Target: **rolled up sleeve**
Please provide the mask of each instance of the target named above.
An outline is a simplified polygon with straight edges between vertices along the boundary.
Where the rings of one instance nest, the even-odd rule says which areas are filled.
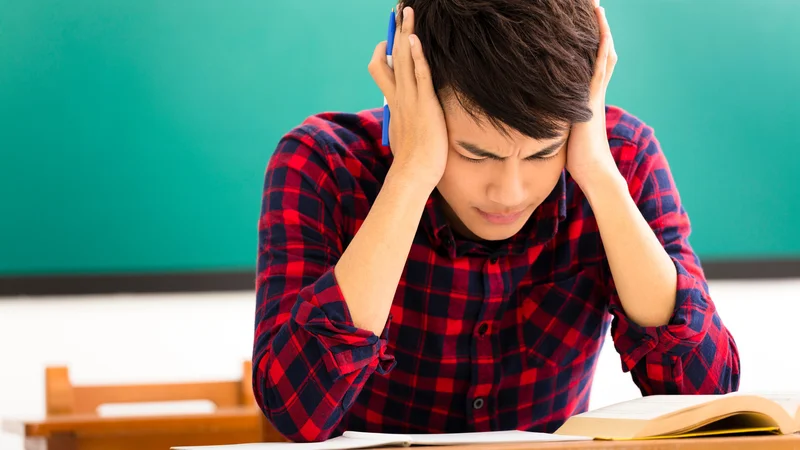
[[[394,366],[393,358],[386,354],[389,319],[381,335],[354,326],[348,307],[335,277],[334,268],[343,250],[341,207],[338,202],[338,190],[321,151],[310,136],[283,138],[272,158],[266,174],[258,232],[259,239],[256,287],[256,305],[253,356],[253,387],[256,401],[267,417],[281,434],[295,442],[321,441],[329,438],[362,389],[369,376],[376,371],[385,373]]]
[[[675,305],[670,321],[665,325],[657,327],[643,327],[630,320],[625,314],[612,278],[608,277],[609,310],[613,317],[611,329],[615,347],[621,358],[623,370],[630,373],[643,395],[658,394],[702,394],[725,393],[737,390],[739,383],[739,354],[733,337],[722,321],[711,298],[706,280],[699,259],[688,241],[691,229],[688,215],[682,204],[666,159],[650,127],[643,126],[636,142],[626,147],[627,157],[623,154],[623,165],[631,193],[641,212],[659,239],[675,265],[677,273]]]
[[[333,381],[338,381],[341,377],[361,369],[378,359],[377,371],[384,373],[393,367],[394,358],[386,355],[388,331],[391,317],[387,322],[382,333],[378,336],[367,330],[357,328],[353,322],[332,268],[328,269],[317,282],[303,290],[300,295],[301,299],[295,305],[292,311],[292,318],[298,327],[317,340],[324,353],[323,359],[327,370]],[[308,301],[302,300],[308,297]]]

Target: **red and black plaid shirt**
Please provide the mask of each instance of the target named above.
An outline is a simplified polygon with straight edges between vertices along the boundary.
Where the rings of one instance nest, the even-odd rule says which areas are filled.
[[[323,440],[347,430],[405,433],[461,432],[515,429],[552,432],[570,416],[586,410],[598,355],[609,327],[624,370],[629,371],[643,394],[725,393],[739,388],[739,362],[737,346],[715,310],[698,259],[687,241],[691,229],[667,163],[651,128],[619,108],[607,107],[607,129],[611,150],[634,200],[675,263],[678,273],[675,313],[667,326],[643,329],[624,315],[608,266],[595,219],[586,198],[566,171],[549,197],[516,236],[495,246],[461,239],[448,227],[435,191],[428,200],[382,335],[355,328],[332,269],[369,213],[392,162],[391,150],[381,145],[381,110],[370,110],[358,114],[330,113],[314,116],[284,136],[267,167],[259,227],[256,326],[254,344],[254,390],[257,401],[276,429],[293,441]]]

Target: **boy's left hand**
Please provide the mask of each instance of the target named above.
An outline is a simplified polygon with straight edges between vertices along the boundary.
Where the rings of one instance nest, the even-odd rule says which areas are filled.
[[[578,185],[584,190],[596,179],[620,174],[611,153],[606,131],[605,98],[607,89],[617,58],[609,25],[606,18],[604,8],[596,5],[595,10],[600,29],[600,43],[590,88],[589,101],[593,116],[591,121],[573,124],[568,141],[566,168]]]

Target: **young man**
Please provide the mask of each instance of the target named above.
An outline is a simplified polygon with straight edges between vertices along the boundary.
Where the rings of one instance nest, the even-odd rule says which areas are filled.
[[[723,394],[738,389],[739,361],[736,344],[714,308],[699,261],[688,242],[690,226],[665,158],[651,128],[620,108],[605,106],[605,93],[617,58],[604,11],[587,0],[404,0],[394,47],[394,71],[387,65],[384,42],[376,48],[369,70],[391,106],[391,148],[381,146],[382,115],[378,109],[355,114],[333,113],[313,116],[282,139],[267,169],[260,223],[253,381],[257,401],[277,430],[294,441],[319,441],[348,430],[415,433],[456,432],[516,429],[552,432],[569,416],[586,410],[598,354],[610,324],[615,348],[643,394]]]

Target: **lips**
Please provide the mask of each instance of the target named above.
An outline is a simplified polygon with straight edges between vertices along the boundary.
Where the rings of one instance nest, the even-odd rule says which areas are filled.
[[[512,213],[492,213],[477,209],[477,210],[482,217],[489,222],[494,224],[505,225],[510,224],[515,222],[521,218],[525,211],[524,210]]]

